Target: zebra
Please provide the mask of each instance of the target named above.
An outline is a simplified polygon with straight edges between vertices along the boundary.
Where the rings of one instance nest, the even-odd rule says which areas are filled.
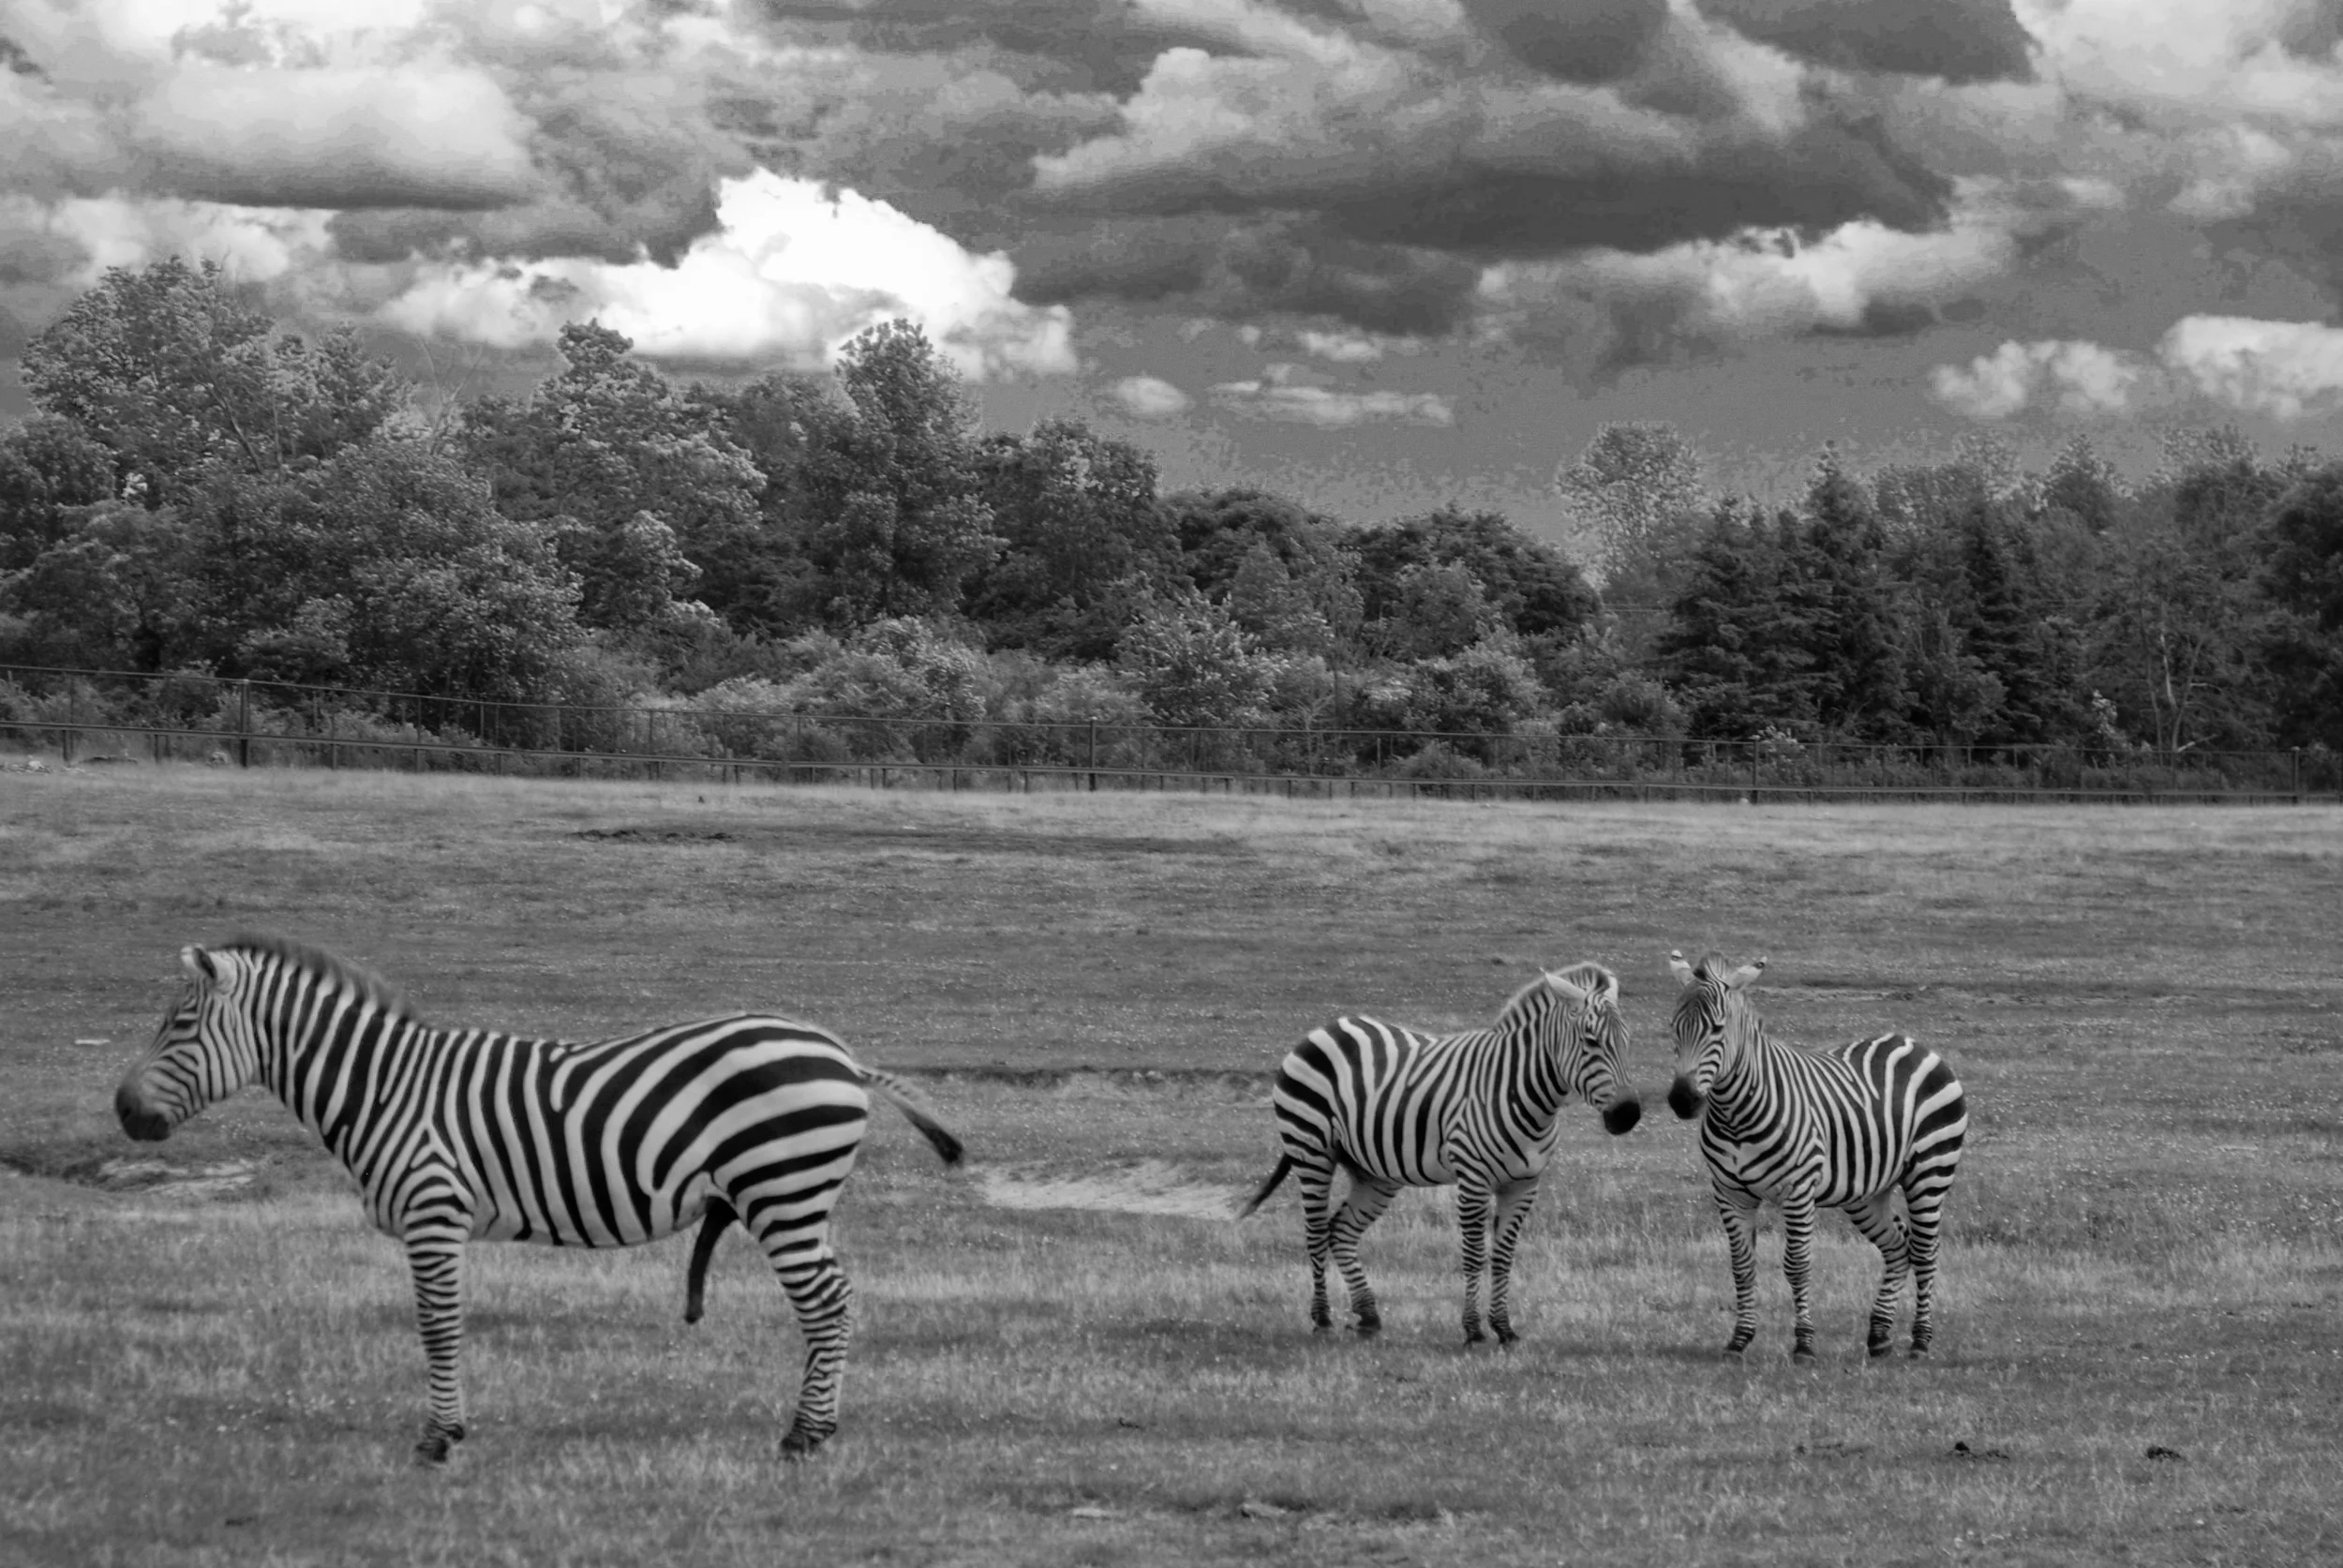
[[[116,1114],[129,1138],[157,1142],[196,1113],[255,1081],[263,1082],[358,1179],[370,1222],[404,1246],[412,1278],[430,1396],[417,1462],[440,1464],[468,1433],[460,1369],[463,1247],[472,1238],[592,1247],[633,1246],[673,1234],[709,1214],[708,1249],[722,1220],[737,1216],[778,1274],[807,1344],[799,1398],[781,1453],[801,1459],[835,1431],[840,1374],[849,1339],[852,1290],[828,1244],[828,1220],[859,1149],[873,1091],[900,1109],[948,1165],[961,1159],[963,1145],[903,1080],[856,1062],[831,1033],[772,1016],[740,1015],[665,1026],[623,1038],[579,1043],[429,1026],[381,979],[326,952],[271,935],[240,935],[219,948],[185,948],[186,988],[116,1091]]]
[[[1867,1351],[1873,1358],[1888,1353],[1896,1302],[1908,1271],[1915,1280],[1916,1306],[1910,1354],[1921,1358],[1931,1350],[1942,1206],[1956,1175],[1967,1125],[1965,1095],[1949,1064],[1905,1035],[1890,1032],[1831,1050],[1809,1051],[1770,1041],[1749,994],[1767,960],[1732,968],[1715,952],[1691,966],[1678,950],[1669,966],[1683,987],[1672,1017],[1676,1072],[1667,1101],[1680,1119],[1701,1118],[1700,1144],[1729,1247],[1737,1315],[1725,1354],[1739,1357],[1754,1338],[1754,1218],[1762,1199],[1779,1200],[1783,1217],[1783,1266],[1795,1304],[1795,1360],[1813,1360],[1814,1330],[1809,1293],[1810,1250],[1817,1206],[1842,1208],[1881,1254],[1886,1268],[1868,1320]],[[1893,1194],[1903,1193],[1906,1217],[1894,1213]]]
[[[1332,1329],[1324,1277],[1330,1253],[1348,1287],[1358,1336],[1372,1337],[1382,1327],[1379,1307],[1357,1255],[1358,1242],[1404,1186],[1455,1186],[1465,1285],[1463,1328],[1467,1345],[1485,1342],[1477,1292],[1485,1257],[1490,1279],[1488,1323],[1501,1346],[1519,1338],[1509,1319],[1508,1293],[1515,1246],[1554,1148],[1560,1109],[1574,1093],[1599,1108],[1611,1134],[1625,1134],[1640,1118],[1641,1103],[1620,1079],[1619,1059],[1629,1041],[1614,974],[1597,963],[1582,963],[1560,973],[1545,972],[1515,993],[1490,1027],[1434,1038],[1365,1017],[1344,1017],[1311,1032],[1284,1059],[1271,1097],[1284,1153],[1236,1217],[1252,1215],[1290,1172],[1298,1171],[1312,1284],[1310,1314],[1316,1333]],[[1351,1176],[1350,1191],[1330,1219],[1331,1188],[1337,1167]]]

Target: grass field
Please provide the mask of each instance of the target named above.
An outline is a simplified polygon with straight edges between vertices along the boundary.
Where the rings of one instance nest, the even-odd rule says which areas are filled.
[[[2343,1549],[2343,814],[2330,810],[1337,804],[1159,796],[982,797],[143,769],[0,777],[0,1561],[39,1563],[2335,1563]],[[679,1322],[684,1252],[474,1248],[467,1363],[475,1434],[443,1473],[409,1466],[425,1392],[403,1261],[362,1222],[351,1186],[274,1099],[251,1090],[153,1146],[121,1137],[109,1095],[172,993],[178,948],[252,927],[299,935],[379,967],[435,1019],[579,1036],[736,1008],[781,1009],[834,1026],[872,1063],[917,1072],[972,1155],[954,1173],[885,1110],[841,1208],[839,1244],[862,1302],[839,1437],[810,1465],[777,1462],[799,1354],[780,1290],[737,1237],[719,1258],[708,1322]],[[1266,1076],[1301,1030],[1348,1009],[1435,1028],[1483,1022],[1534,969],[1585,957],[1621,972],[1647,1117],[1619,1141],[1574,1109],[1522,1251],[1514,1352],[1465,1352],[1446,1195],[1410,1194],[1366,1244],[1389,1325],[1376,1342],[1311,1337],[1291,1190],[1243,1226],[1204,1212],[1274,1162]],[[1777,1036],[1819,1044],[1899,1026],[1946,1052],[1969,1088],[1973,1134],[1949,1216],[1936,1359],[1868,1364],[1859,1345],[1874,1256],[1834,1217],[1816,1249],[1821,1365],[1793,1367],[1777,1230],[1761,1238],[1761,1338],[1744,1366],[1724,1362],[1730,1284],[1689,1129],[1664,1112],[1668,948],[1772,956],[1760,1003]]]

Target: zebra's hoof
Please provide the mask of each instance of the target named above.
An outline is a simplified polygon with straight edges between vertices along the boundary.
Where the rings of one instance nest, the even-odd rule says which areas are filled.
[[[1500,1349],[1510,1350],[1518,1342],[1521,1337],[1518,1333],[1508,1328],[1499,1328],[1496,1337]]]
[[[1379,1335],[1382,1327],[1380,1318],[1362,1318],[1353,1326],[1353,1334],[1360,1339],[1371,1339]]]
[[[449,1459],[453,1446],[465,1437],[465,1428],[458,1426],[452,1429],[429,1428],[414,1449],[413,1461],[420,1466],[444,1466]]]
[[[1463,1338],[1468,1348],[1485,1343],[1488,1337],[1477,1328],[1467,1328]]]
[[[781,1451],[783,1460],[792,1463],[810,1458],[816,1451],[828,1434],[814,1434],[800,1426],[793,1426],[782,1441]]]
[[[1884,1338],[1867,1342],[1867,1352],[1870,1358],[1878,1359],[1888,1355],[1892,1349],[1891,1343]]]
[[[1793,1348],[1792,1358],[1794,1363],[1812,1365],[1817,1360],[1816,1352],[1812,1346],[1800,1344]]]
[[[1928,1360],[1933,1359],[1933,1351],[1928,1345],[1915,1344],[1908,1352],[1909,1359],[1916,1360]]]

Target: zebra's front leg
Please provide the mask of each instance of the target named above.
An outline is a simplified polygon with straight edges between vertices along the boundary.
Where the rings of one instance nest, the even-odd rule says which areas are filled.
[[[1398,1184],[1373,1178],[1354,1176],[1352,1185],[1332,1224],[1330,1242],[1333,1259],[1349,1290],[1358,1336],[1370,1338],[1380,1331],[1381,1322],[1376,1299],[1367,1281],[1356,1249],[1363,1234],[1386,1209],[1398,1190]]]
[[[463,1440],[467,1432],[461,1379],[463,1254],[467,1230],[441,1226],[427,1226],[407,1230],[402,1238],[412,1276],[419,1330],[428,1369],[429,1405],[423,1435],[414,1451],[417,1464],[444,1464],[454,1444]]]
[[[1726,1237],[1735,1293],[1735,1326],[1724,1354],[1739,1357],[1753,1341],[1756,1333],[1755,1301],[1754,1225],[1757,1200],[1754,1194],[1721,1187],[1714,1189],[1714,1197]]]
[[[1813,1319],[1810,1287],[1812,1250],[1816,1207],[1812,1192],[1799,1191],[1783,1196],[1784,1273],[1792,1294],[1794,1313],[1793,1360],[1811,1363],[1815,1357]]]
[[[1847,1212],[1859,1232],[1882,1252],[1883,1275],[1869,1318],[1866,1341],[1867,1353],[1874,1358],[1887,1354],[1890,1348],[1894,1310],[1910,1261],[1904,1228],[1893,1214],[1892,1189],[1850,1207]]]
[[[1499,1190],[1497,1217],[1491,1253],[1490,1324],[1500,1345],[1511,1347],[1519,1337],[1509,1323],[1509,1288],[1515,1246],[1538,1191],[1538,1179],[1534,1176],[1510,1184]]]
[[[1463,1331],[1467,1346],[1485,1342],[1479,1302],[1480,1277],[1486,1265],[1487,1238],[1493,1202],[1490,1187],[1477,1175],[1465,1175],[1457,1183],[1456,1207],[1461,1247],[1461,1263],[1464,1281]]]
[[[1306,1232],[1306,1247],[1311,1277],[1310,1316],[1314,1332],[1324,1333],[1333,1327],[1326,1288],[1326,1277],[1330,1252],[1332,1169],[1297,1163],[1297,1179],[1301,1195]]]

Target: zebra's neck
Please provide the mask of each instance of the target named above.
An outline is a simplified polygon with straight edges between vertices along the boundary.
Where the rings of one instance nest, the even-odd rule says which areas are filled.
[[[1709,1115],[1720,1127],[1728,1129],[1749,1122],[1762,1112],[1767,1084],[1772,1080],[1767,1065],[1777,1053],[1761,1022],[1752,1018],[1744,1046],[1712,1080],[1709,1091]]]
[[[272,1001],[254,1022],[263,1079],[293,1113],[336,1155],[348,1157],[350,1133],[364,1125],[387,1098],[385,1092],[394,1077],[413,1067],[418,1052],[426,1051],[439,1035],[410,1017],[349,993],[291,987]]]
[[[1542,1127],[1556,1118],[1571,1092],[1564,1061],[1567,1047],[1560,1013],[1549,1013],[1512,1032],[1512,1038],[1505,1040],[1506,1054],[1521,1065],[1516,1083],[1516,1104],[1527,1117]]]

